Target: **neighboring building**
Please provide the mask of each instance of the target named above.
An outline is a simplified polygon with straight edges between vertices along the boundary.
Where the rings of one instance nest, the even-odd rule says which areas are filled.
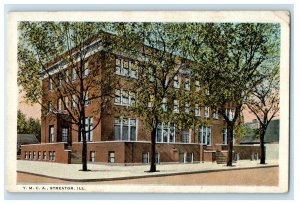
[[[34,134],[18,134],[17,137],[17,155],[20,155],[21,153],[21,145],[35,144],[39,144],[40,143]]]
[[[116,109],[112,114],[104,116],[101,120],[100,124],[91,132],[87,135],[88,151],[88,161],[93,162],[130,164],[128,163],[143,164],[149,163],[151,143],[150,140],[150,134],[142,123],[140,119],[132,116],[128,113],[123,116],[119,113],[124,112],[128,106],[135,101],[134,94],[130,88],[130,80],[137,78],[134,60],[122,55],[117,55],[103,51],[94,52],[90,55],[100,55],[102,60],[102,65],[101,69],[113,68],[115,71],[116,80],[125,81],[124,87],[116,87],[114,100],[112,102]],[[156,163],[189,163],[207,161],[218,161],[218,157],[222,158],[227,155],[227,139],[226,124],[223,118],[208,107],[199,107],[195,108],[195,115],[210,121],[210,125],[202,126],[196,128],[192,130],[179,131],[175,123],[160,123],[157,130],[156,143]],[[22,146],[22,159],[33,160],[47,161],[63,163],[81,163],[82,144],[81,139],[73,129],[67,114],[64,110],[61,111],[62,117],[51,118],[48,113],[44,111],[42,113],[41,124],[42,132],[40,145],[30,145]],[[49,107],[54,106],[61,110],[61,104],[52,90],[53,82],[47,78],[43,78],[43,90],[47,94],[54,98]],[[86,103],[86,129],[92,129],[97,122],[96,118],[93,112],[95,108],[95,104],[91,103]],[[187,79],[182,75],[174,79],[174,89],[183,86],[188,92],[191,86],[200,86],[198,81],[186,83]],[[60,83],[58,78],[67,73],[71,76],[73,70],[66,66],[63,74],[56,72],[59,63],[49,68],[57,80],[55,83]],[[174,108],[169,108],[168,111],[179,111],[174,100]],[[68,81],[68,83],[76,83],[76,76],[72,81]],[[68,100],[68,106],[73,106],[72,101]],[[89,62],[90,56],[85,60]]]
[[[264,139],[266,151],[266,159],[269,160],[277,160],[279,156],[279,134],[280,128],[279,130],[280,125],[280,121],[279,119],[275,119],[270,122],[267,128]],[[252,148],[251,151],[252,151],[254,146],[255,146],[259,147],[260,141],[259,142],[259,137],[257,137],[256,131],[259,127],[259,122],[255,119],[251,122],[246,124],[249,128],[245,136],[240,139],[240,145],[238,146],[242,146],[246,149],[247,147]],[[257,152],[250,152],[250,155],[252,159],[254,159],[258,157],[255,155],[259,153]],[[249,152],[247,152],[247,155],[249,155]]]

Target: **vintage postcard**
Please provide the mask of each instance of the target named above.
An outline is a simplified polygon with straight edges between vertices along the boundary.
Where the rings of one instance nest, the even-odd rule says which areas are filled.
[[[8,15],[7,80],[7,116],[6,189],[10,192],[111,192],[214,193],[220,192],[241,193],[288,193],[289,169],[289,90],[290,14],[286,11],[156,11],[103,12],[13,12]]]

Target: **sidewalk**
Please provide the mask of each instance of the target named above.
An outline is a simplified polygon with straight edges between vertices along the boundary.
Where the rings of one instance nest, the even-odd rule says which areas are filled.
[[[270,167],[278,166],[278,161],[267,161],[268,164],[264,165],[259,165],[259,160],[255,161],[241,160],[236,163],[235,162],[233,167],[228,167],[224,164],[218,164],[209,162],[192,164],[167,164],[157,165],[157,169],[159,172],[152,173],[144,172],[150,170],[150,165],[128,166],[114,166],[99,164],[94,164],[88,163],[88,169],[92,171],[85,172],[79,171],[82,167],[81,164],[64,164],[45,162],[28,161],[22,160],[17,160],[17,172],[28,173],[35,175],[44,176],[51,178],[56,178],[71,181],[102,181],[117,180],[139,178],[159,176],[180,175],[180,174],[203,173],[219,171],[223,171],[243,169],[259,168]]]

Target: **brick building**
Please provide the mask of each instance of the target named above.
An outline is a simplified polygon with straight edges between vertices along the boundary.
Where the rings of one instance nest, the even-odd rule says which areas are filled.
[[[97,107],[95,103],[86,102],[86,115],[85,122],[86,129],[94,129],[87,134],[88,161],[91,162],[124,164],[146,164],[150,162],[151,135],[139,118],[132,116],[128,111],[126,114],[126,108],[135,102],[135,95],[130,89],[130,81],[137,78],[136,66],[133,60],[125,56],[108,52],[104,50],[93,50],[93,45],[86,56],[87,72],[92,64],[93,56],[97,55],[101,62],[99,67],[100,71],[104,69],[113,69],[115,80],[124,82],[122,87],[114,87],[115,97],[111,101],[113,107],[111,113],[103,116],[100,121],[99,125],[94,125],[98,123],[94,111]],[[50,65],[48,69],[55,81],[53,81],[48,77],[44,77],[42,83],[44,94],[53,99],[48,105],[48,110],[42,111],[41,122],[42,129],[41,134],[41,144],[27,145],[22,146],[21,159],[63,163],[81,163],[82,139],[78,133],[70,122],[72,120],[64,109],[64,105],[53,90],[54,84],[69,83],[76,83],[76,75],[73,75],[74,71],[62,62],[58,61]],[[156,138],[156,163],[188,163],[210,161],[223,162],[227,154],[227,144],[226,123],[222,117],[208,107],[199,107],[195,108],[195,115],[209,121],[209,125],[200,126],[192,130],[178,130],[175,123],[160,123],[157,129]],[[178,76],[174,81],[174,88],[186,85],[184,76]],[[69,98],[63,101],[69,107],[74,105],[73,98]],[[54,109],[59,110],[60,117],[54,117],[49,114]],[[194,82],[187,85],[189,86],[199,86],[199,82]],[[175,101],[174,106],[170,111],[178,111]],[[61,77],[67,77],[68,80],[61,82]],[[237,151],[243,151],[243,148],[239,147]],[[44,98],[44,103],[48,100]],[[229,108],[227,113],[230,114]]]

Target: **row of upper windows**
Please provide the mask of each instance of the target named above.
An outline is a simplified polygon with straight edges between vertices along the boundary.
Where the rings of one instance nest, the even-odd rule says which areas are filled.
[[[72,68],[71,75],[71,77],[69,71],[69,70],[64,71],[64,79],[63,76],[61,73],[59,73],[56,75],[57,81],[57,87],[61,87],[62,86],[63,78],[65,83],[69,83],[71,81],[73,82],[77,80],[77,77],[78,73],[77,73],[75,68]],[[87,61],[84,65],[84,68],[83,77],[87,77],[89,74],[89,70],[88,63]],[[53,90],[54,86],[54,80],[53,78],[49,78],[49,84],[48,88],[50,91]]]

